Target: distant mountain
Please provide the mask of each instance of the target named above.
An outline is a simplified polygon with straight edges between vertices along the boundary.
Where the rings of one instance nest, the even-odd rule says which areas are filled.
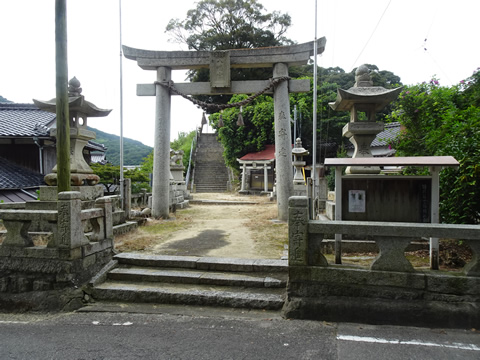
[[[139,141],[123,137],[124,157],[124,165],[139,165],[143,160],[143,158],[147,157],[153,149],[152,147],[145,145]],[[103,132],[99,130],[89,127],[90,130],[96,132],[96,139],[93,141],[104,144],[107,148],[106,159],[114,165],[120,165],[120,138],[119,136]]]
[[[10,101],[2,96],[0,94],[0,102],[3,103],[12,103],[12,101]]]

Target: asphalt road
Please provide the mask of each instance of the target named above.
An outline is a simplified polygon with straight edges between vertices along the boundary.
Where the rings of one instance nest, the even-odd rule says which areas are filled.
[[[133,313],[117,312],[83,312],[56,314],[28,314],[22,315],[0,314],[0,359],[217,359],[365,359],[433,359],[437,360],[468,359],[480,359],[480,332],[472,330],[430,329],[422,328],[333,323],[281,319],[277,314],[265,312],[217,311],[187,307],[179,308],[167,307],[157,307],[153,313],[137,312]]]

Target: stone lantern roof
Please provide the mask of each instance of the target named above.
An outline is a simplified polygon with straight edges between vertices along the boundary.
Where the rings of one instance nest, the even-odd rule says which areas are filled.
[[[80,87],[80,83],[76,77],[74,77],[69,81],[69,85],[68,89],[69,93],[69,98],[68,103],[70,112],[83,114],[86,117],[104,117],[108,115],[111,111],[111,109],[101,109],[97,107],[93,104],[85,99],[85,98],[82,94],[81,96],[82,88]],[[55,98],[48,101],[44,101],[33,99],[34,102],[37,107],[45,111],[56,113],[56,100]]]
[[[392,89],[386,89],[380,86],[373,86],[373,82],[371,81],[369,71],[366,65],[362,65],[357,68],[355,77],[356,81],[355,85],[347,90],[341,89],[337,89],[337,96],[336,101],[329,104],[332,109],[338,111],[351,111],[354,109],[358,111],[366,111],[379,112],[394,100],[395,100],[402,90],[403,87]]]

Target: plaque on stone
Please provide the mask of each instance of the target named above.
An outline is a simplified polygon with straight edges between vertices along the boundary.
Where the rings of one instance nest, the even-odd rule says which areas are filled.
[[[210,53],[210,83],[212,88],[230,88],[230,51],[215,51]]]

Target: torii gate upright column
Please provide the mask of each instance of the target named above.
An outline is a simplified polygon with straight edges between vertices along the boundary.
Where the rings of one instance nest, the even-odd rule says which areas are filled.
[[[156,104],[154,150],[153,173],[152,200],[152,216],[156,218],[169,218],[169,195],[170,173],[170,128],[171,106],[171,97],[169,89],[157,83],[155,87]],[[159,67],[157,70],[157,82],[167,82],[171,80],[171,68],[167,67]]]
[[[293,189],[292,146],[290,126],[290,112],[289,97],[288,82],[282,82],[274,88],[274,110],[275,132],[276,179],[278,211],[278,216],[279,220],[287,220],[288,216],[288,199],[293,194]],[[273,78],[288,76],[288,65],[283,63],[276,63],[273,69]]]

